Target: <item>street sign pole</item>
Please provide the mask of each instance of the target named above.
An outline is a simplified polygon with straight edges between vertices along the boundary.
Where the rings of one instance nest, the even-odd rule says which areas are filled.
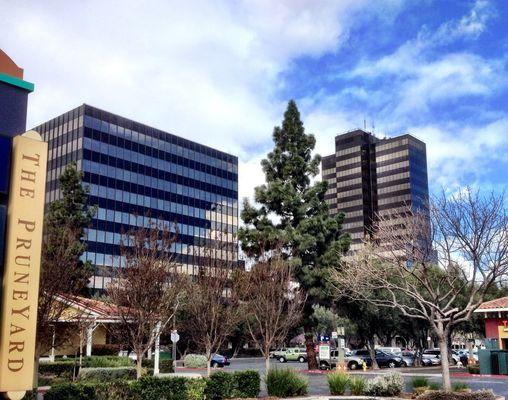
[[[176,329],[175,329],[171,331],[171,335],[170,336],[172,343],[172,357],[173,363],[176,367],[176,361],[177,351],[176,353],[177,347],[177,342],[178,342],[180,337]]]

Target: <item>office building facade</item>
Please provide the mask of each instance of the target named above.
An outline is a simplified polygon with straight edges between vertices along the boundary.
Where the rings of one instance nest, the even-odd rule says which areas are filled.
[[[219,248],[217,255],[227,261],[238,262],[238,248],[236,238],[238,223],[238,162],[237,157],[84,104],[35,128],[49,144],[46,205],[60,197],[58,180],[66,165],[74,161],[84,174],[83,183],[90,189],[89,204],[98,206],[97,212],[86,235],[87,250],[83,257],[95,264],[95,272],[90,284],[93,289],[103,290],[122,261],[120,255],[122,235],[139,226],[148,226],[150,218],[178,225],[178,240],[173,247],[176,261],[190,274],[195,273],[209,247]]]
[[[343,229],[351,234],[352,241],[351,250],[356,250],[360,248],[365,237],[370,235],[379,218],[388,215],[395,215],[409,206],[414,209],[425,209],[429,199],[426,154],[425,143],[408,134],[392,138],[381,139],[360,129],[336,136],[335,141],[335,153],[322,158],[322,178],[328,182],[328,188],[325,198],[329,205],[331,214],[345,212],[345,219]]]

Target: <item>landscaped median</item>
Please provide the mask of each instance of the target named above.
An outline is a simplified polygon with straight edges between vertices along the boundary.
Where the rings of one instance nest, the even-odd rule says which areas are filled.
[[[223,400],[236,398],[256,398],[260,395],[261,379],[259,372],[252,370],[232,372],[219,371],[212,373],[210,377],[201,377],[198,373],[188,376],[172,373],[173,367],[171,360],[165,360],[161,366],[162,375],[151,376],[154,361],[144,360],[144,376],[136,381],[136,370],[131,360],[125,357],[85,357],[82,361],[82,367],[77,373],[76,364],[77,360],[64,360],[57,362],[40,364],[40,385],[51,386],[44,396],[44,400],[121,400],[126,399],[145,400]],[[473,392],[463,383],[456,383],[453,388],[453,392],[444,392],[436,385],[423,376],[412,378],[410,393],[404,393],[405,384],[401,374],[393,371],[370,378],[365,378],[356,374],[349,374],[345,371],[333,371],[326,374],[330,394],[345,399],[378,398],[433,400],[496,400],[494,394],[487,390]],[[273,398],[305,397],[309,391],[309,384],[306,376],[300,372],[289,368],[280,369],[272,368],[264,379],[268,396]],[[202,359],[189,357],[187,363],[197,368],[202,367]],[[34,392],[26,395],[25,400],[35,400]],[[318,399],[321,397],[310,397],[306,399]]]

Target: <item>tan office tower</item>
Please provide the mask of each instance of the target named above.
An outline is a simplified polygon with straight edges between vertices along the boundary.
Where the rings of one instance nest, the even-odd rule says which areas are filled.
[[[330,206],[330,213],[344,212],[346,216],[343,229],[351,234],[352,240],[351,251],[356,250],[361,247],[363,239],[372,232],[372,228],[378,216],[395,213],[409,205],[415,209],[422,209],[428,202],[428,185],[425,143],[408,134],[392,138],[381,139],[368,132],[361,130],[354,130],[335,137],[335,153],[322,159],[322,178],[330,183],[325,198]]]

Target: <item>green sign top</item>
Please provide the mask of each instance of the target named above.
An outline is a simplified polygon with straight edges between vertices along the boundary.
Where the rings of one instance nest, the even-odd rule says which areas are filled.
[[[13,86],[15,86],[28,91],[29,92],[33,92],[34,90],[34,84],[12,76],[2,73],[0,73],[0,82],[3,82]]]

